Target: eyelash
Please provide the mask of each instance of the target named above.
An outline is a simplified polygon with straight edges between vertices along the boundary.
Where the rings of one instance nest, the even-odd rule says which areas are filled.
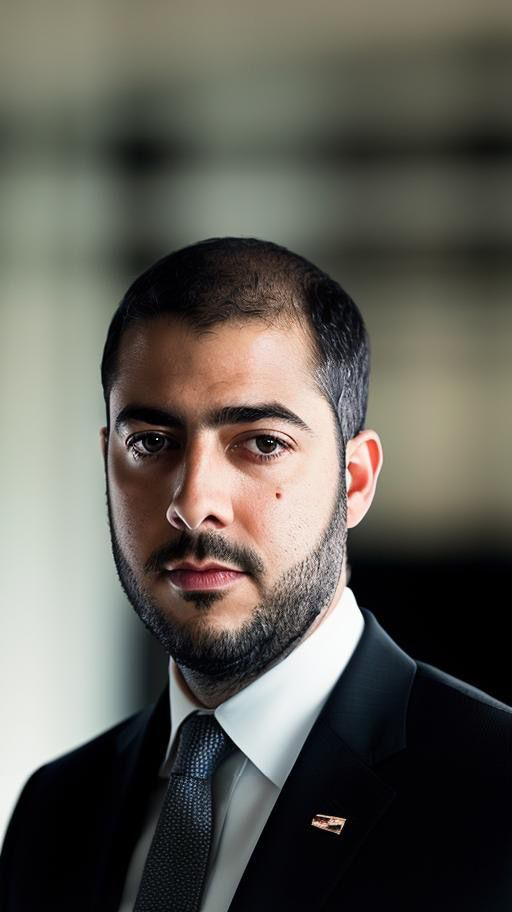
[[[233,449],[240,449],[244,443],[259,439],[273,440],[281,448],[276,452],[265,454],[250,453],[251,458],[259,464],[268,463],[277,459],[281,458],[284,452],[291,450],[291,445],[274,434],[258,434],[250,437],[241,442],[234,445]],[[169,442],[172,439],[162,433],[156,432],[142,432],[127,439],[126,446],[135,460],[141,460],[149,458],[157,459],[167,451],[169,447],[164,447],[155,453],[145,452],[135,449],[136,444],[144,441],[144,439],[152,436],[157,437],[161,437]]]

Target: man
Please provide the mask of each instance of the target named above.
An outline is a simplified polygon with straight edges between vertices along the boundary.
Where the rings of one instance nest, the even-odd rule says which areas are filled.
[[[369,510],[383,459],[378,434],[364,428],[368,377],[368,343],[362,317],[340,286],[306,260],[270,242],[227,238],[206,241],[165,257],[135,281],[120,304],[109,330],[101,368],[108,420],[101,433],[113,551],[120,580],[135,610],[170,655],[170,686],[157,704],[34,774],[22,794],[5,840],[0,879],[1,911],[50,910],[254,912],[262,910],[503,910],[512,908],[510,775],[512,711],[480,692],[403,654],[347,589],[346,534]]]

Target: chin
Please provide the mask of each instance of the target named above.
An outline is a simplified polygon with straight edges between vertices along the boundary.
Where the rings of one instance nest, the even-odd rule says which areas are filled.
[[[212,598],[217,593],[208,593],[193,599],[181,599],[176,607],[162,611],[168,621],[182,628],[206,630],[229,633],[238,631],[251,617],[255,606],[249,607],[245,610],[241,610],[239,602],[235,605],[229,605],[229,599],[227,595],[223,595]]]

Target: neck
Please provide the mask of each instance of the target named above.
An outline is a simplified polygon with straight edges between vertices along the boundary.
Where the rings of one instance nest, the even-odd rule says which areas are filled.
[[[241,678],[237,677],[215,680],[194,670],[181,666],[176,665],[178,683],[187,696],[200,706],[210,709],[214,709],[240,691],[259,675]]]

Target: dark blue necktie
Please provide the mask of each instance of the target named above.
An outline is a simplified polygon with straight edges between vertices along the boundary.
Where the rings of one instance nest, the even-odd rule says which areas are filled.
[[[185,720],[180,729],[177,750],[165,799],[146,861],[136,902],[133,912],[195,912],[199,910],[210,850],[213,825],[212,790],[212,776],[221,762],[233,749],[233,744],[212,715],[194,713]]]

